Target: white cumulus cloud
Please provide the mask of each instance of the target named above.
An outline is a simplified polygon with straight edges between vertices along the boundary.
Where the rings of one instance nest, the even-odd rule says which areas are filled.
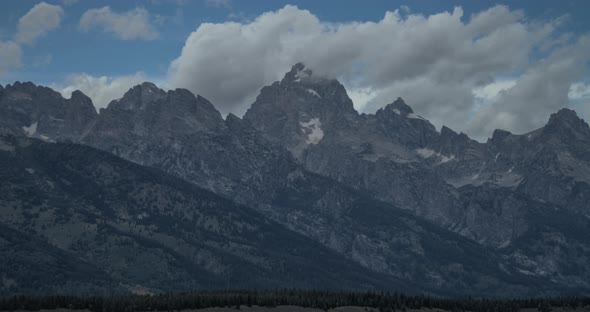
[[[573,100],[578,100],[585,99],[590,100],[590,83],[589,83],[578,82],[571,85],[568,95],[569,98]]]
[[[63,17],[64,13],[63,9],[59,6],[49,4],[42,2],[33,7],[29,12],[20,18],[18,25],[16,37],[16,42],[23,44],[30,44],[39,38],[45,35],[59,26]]]
[[[32,8],[18,20],[17,30],[13,40],[4,41],[0,40],[0,78],[10,69],[18,67],[22,65],[23,49],[23,45],[31,45],[37,40],[56,28],[60,25],[64,12],[60,6],[48,4],[44,2],[40,2]]]
[[[523,131],[542,125],[547,119],[552,110],[565,105],[570,85],[576,82],[586,60],[578,51],[584,46],[574,40],[560,40],[567,37],[560,32],[561,19],[546,21],[531,21],[521,12],[502,5],[495,6],[466,18],[461,8],[426,16],[406,10],[401,14],[398,10],[385,13],[383,18],[376,22],[362,22],[332,23],[324,22],[310,12],[288,5],[279,10],[265,13],[250,21],[201,24],[188,38],[180,54],[169,67],[169,84],[174,87],[185,87],[208,98],[224,113],[242,114],[254,100],[261,87],[277,80],[296,62],[302,61],[317,74],[338,78],[347,88],[355,101],[355,108],[366,111],[373,111],[401,96],[420,114],[439,126],[444,124],[483,139],[497,127],[504,127],[512,131]],[[550,85],[557,79],[563,87],[551,87],[555,94],[547,97],[536,96],[532,90]],[[559,55],[576,58],[570,62],[579,66],[562,64]],[[510,106],[493,103],[510,98]],[[530,122],[521,123],[507,121],[529,118]],[[541,55],[532,59],[532,54]]]
[[[84,31],[89,31],[96,28],[103,30],[105,32],[111,33],[121,40],[153,40],[159,38],[159,33],[148,11],[144,8],[138,7],[132,10],[120,13],[112,11],[110,7],[106,6],[104,7],[87,10],[82,16],[79,23],[80,29]]]
[[[0,78],[8,71],[22,65],[23,46],[33,44],[34,42],[59,26],[63,17],[64,13],[63,9],[59,6],[40,2],[32,8],[23,16],[18,20],[17,31],[14,35],[14,39],[5,41],[0,40]],[[41,60],[38,56],[33,65],[36,66],[41,64]],[[52,60],[46,57],[42,61],[46,64]]]

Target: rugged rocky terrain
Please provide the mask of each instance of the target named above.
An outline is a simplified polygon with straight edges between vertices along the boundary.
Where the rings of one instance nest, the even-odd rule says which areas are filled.
[[[479,143],[444,126],[439,132],[400,98],[373,114],[358,114],[339,81],[316,76],[302,64],[296,64],[282,80],[264,88],[243,119],[230,114],[224,119],[210,102],[183,89],[164,91],[149,82],[137,86],[96,114],[90,100],[77,90],[68,101],[48,88],[20,82],[0,88],[0,128],[5,135],[0,143],[2,162],[1,231],[11,256],[7,263],[35,264],[35,252],[46,250],[43,265],[54,270],[72,254],[85,259],[81,272],[98,272],[94,278],[76,280],[80,276],[61,275],[63,280],[90,290],[116,284],[122,289],[165,290],[226,285],[398,289],[452,295],[477,295],[586,294],[590,292],[590,204],[590,127],[571,110],[564,109],[551,116],[545,127],[520,136],[497,129],[487,143]],[[3,278],[5,292],[18,291],[15,285],[17,278]],[[37,239],[24,247],[18,241],[21,232]],[[82,244],[62,233],[66,229],[79,239],[86,237]],[[107,234],[100,240],[97,235],[98,227]],[[48,284],[47,292],[60,290]],[[77,183],[65,183],[74,175]],[[189,227],[198,219],[205,223]],[[60,198],[52,201],[34,198]]]
[[[68,139],[76,140],[92,125],[98,116],[90,98],[79,91],[73,92],[70,99],[64,99],[58,92],[46,87],[37,86],[29,82],[24,83],[16,82],[13,86],[0,87],[0,131],[20,135],[25,134],[30,137],[38,138],[49,141],[64,140]]]
[[[2,223],[0,229],[0,244],[2,248],[2,287],[0,293],[52,293],[67,292],[86,293],[115,291],[154,292],[197,288],[246,287],[315,287],[319,288],[358,287],[383,288],[402,284],[391,276],[377,275],[300,234],[290,231],[256,212],[158,170],[143,167],[86,146],[63,143],[47,143],[32,139],[3,135],[0,154],[1,182],[0,212]]]
[[[297,64],[281,81],[262,89],[261,93],[244,118],[272,141],[283,145],[308,170],[329,177],[421,216],[443,227],[495,249],[504,256],[514,260],[523,272],[548,277],[553,280],[568,280],[577,284],[586,284],[588,273],[583,264],[588,258],[588,236],[583,229],[588,221],[590,176],[590,127],[572,111],[564,108],[551,116],[545,127],[522,135],[516,135],[497,129],[490,140],[481,144],[444,126],[439,133],[427,120],[418,115],[400,98],[373,114],[357,114],[342,85],[335,80],[315,76],[301,64]],[[573,264],[578,275],[583,271],[584,279],[564,272]],[[547,248],[548,237],[559,236],[555,248]],[[538,246],[539,255],[522,251],[532,245]],[[574,255],[566,252],[572,246],[580,252]],[[581,226],[576,234],[568,230]]]

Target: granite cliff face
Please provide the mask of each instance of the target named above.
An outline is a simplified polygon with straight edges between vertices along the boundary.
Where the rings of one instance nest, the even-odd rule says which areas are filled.
[[[302,64],[296,64],[282,80],[264,88],[243,119],[230,114],[224,119],[210,102],[183,89],[164,91],[149,82],[136,86],[97,115],[88,99],[79,92],[68,101],[49,89],[26,83],[0,89],[1,130],[14,138],[31,136],[47,141],[72,141],[79,145],[43,143],[43,148],[68,147],[72,159],[88,145],[138,164],[134,172],[160,170],[237,203],[232,205],[277,226],[272,230],[308,241],[358,272],[338,283],[366,288],[396,288],[400,285],[409,289],[447,295],[484,294],[491,295],[585,293],[589,292],[590,227],[590,129],[572,110],[564,109],[551,116],[545,127],[521,136],[497,129],[487,143],[479,143],[446,127],[439,131],[400,98],[372,114],[357,114],[343,86],[336,80],[316,76]],[[4,163],[21,162],[21,148],[5,140],[0,149],[11,155]],[[307,276],[324,263],[314,258],[305,260],[300,273]],[[271,244],[269,248],[255,251],[261,261],[279,261],[271,251],[279,247]],[[196,287],[202,279],[197,279],[183,286],[161,279],[169,288]],[[54,233],[34,232],[41,242],[52,240]],[[8,231],[20,230],[22,223],[2,222]],[[190,234],[166,233],[171,243]],[[213,283],[221,277],[210,267],[205,267]],[[104,186],[104,192],[118,192],[118,182]],[[309,279],[286,284],[313,287]],[[239,252],[236,258],[247,262],[253,255]],[[113,262],[105,261],[97,269],[112,270]],[[228,227],[240,221],[229,218],[222,221]],[[180,215],[174,214],[169,224],[178,224]],[[278,253],[286,255],[301,248],[295,247]],[[14,139],[37,146],[37,140]],[[139,213],[149,204],[134,204]],[[13,180],[4,187],[15,187],[21,180]],[[224,268],[223,256],[218,256],[216,264]],[[259,247],[258,241],[247,238],[248,244]],[[33,120],[37,122],[34,133],[29,128]],[[123,161],[113,156],[107,163]],[[159,231],[168,231],[164,225],[158,225]],[[100,217],[112,222],[110,214]],[[235,239],[222,236],[219,241]],[[70,191],[65,187],[56,193]]]
[[[58,93],[49,88],[35,85],[29,82],[25,83],[16,82],[15,84],[0,88],[0,131],[37,138],[47,141],[75,140],[85,133],[96,119],[98,115],[90,99],[80,91],[73,92],[70,100],[65,99]]]

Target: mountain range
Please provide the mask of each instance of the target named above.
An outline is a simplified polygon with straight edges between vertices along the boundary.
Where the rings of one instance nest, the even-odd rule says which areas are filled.
[[[286,287],[397,291],[448,296],[524,296],[590,294],[590,126],[573,111],[565,108],[551,115],[545,127],[521,135],[499,129],[483,144],[443,126],[439,131],[400,98],[371,114],[359,114],[339,81],[316,75],[299,62],[280,80],[264,88],[242,118],[229,114],[224,118],[211,102],[184,89],[165,91],[148,82],[138,85],[97,113],[90,98],[76,90],[68,100],[52,90],[29,82],[0,86],[0,242],[2,249],[0,294],[35,293],[151,293],[225,287],[258,288]]]

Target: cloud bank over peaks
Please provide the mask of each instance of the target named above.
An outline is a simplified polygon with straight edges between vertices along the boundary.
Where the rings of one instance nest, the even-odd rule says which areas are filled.
[[[447,125],[483,140],[498,126],[513,131],[528,131],[545,123],[550,113],[567,104],[569,87],[580,79],[587,57],[585,39],[565,36],[558,30],[563,19],[544,21],[528,21],[522,12],[499,5],[468,17],[457,7],[452,11],[430,15],[412,14],[410,10],[387,12],[379,22],[326,23],[309,11],[288,5],[279,10],[262,14],[250,22],[202,23],[187,39],[181,53],[168,68],[170,86],[187,88],[208,98],[224,113],[242,114],[254,100],[261,87],[280,79],[292,64],[302,61],[316,73],[338,78],[348,88],[358,110],[371,112],[401,96],[421,114],[438,126]],[[501,77],[511,76],[508,85]],[[531,54],[538,54],[540,58],[532,59]]]

